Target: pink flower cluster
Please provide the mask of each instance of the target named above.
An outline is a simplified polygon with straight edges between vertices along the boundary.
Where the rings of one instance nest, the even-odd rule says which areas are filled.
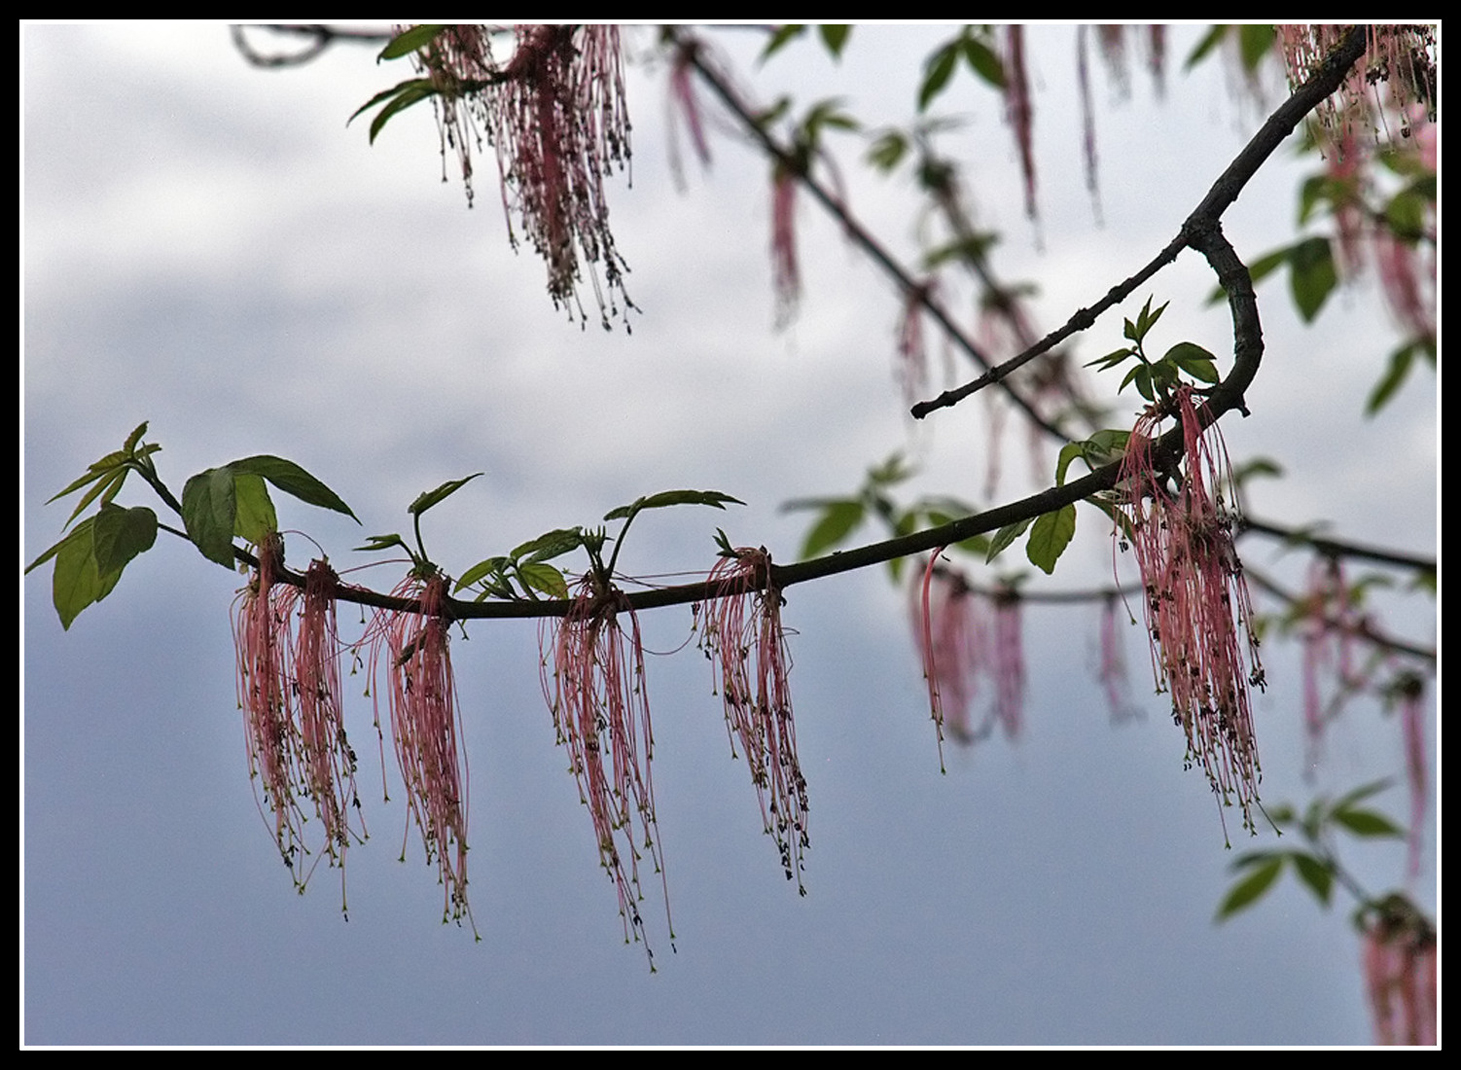
[[[239,704],[245,712],[246,740],[250,774],[261,792],[260,807],[273,811],[273,834],[282,856],[302,891],[319,858],[305,872],[300,854],[310,855],[303,828],[308,818],[301,800],[310,799],[324,830],[320,856],[341,869],[342,909],[349,909],[344,900],[344,860],[352,838],[365,839],[364,825],[352,830],[349,809],[360,809],[355,785],[356,757],[343,727],[334,603],[335,575],[325,562],[315,561],[308,571],[305,590],[273,581],[282,560],[282,542],[276,534],[259,546],[257,571],[237,601],[234,618]]]
[[[937,726],[942,767],[942,743],[945,727],[957,742],[969,744],[990,735],[997,723],[1010,740],[1018,737],[1022,727],[1025,682],[1020,601],[1014,591],[1006,589],[982,598],[988,603],[988,618],[979,611],[980,600],[959,570],[938,563],[940,550],[932,556],[917,587],[914,633],[928,684],[932,716]],[[980,676],[987,676],[995,687],[989,711],[977,729],[972,725],[971,712]]]
[[[570,608],[550,637],[545,624],[539,643],[545,649],[541,668],[543,692],[552,713],[559,743],[569,748],[572,771],[578,782],[581,800],[590,811],[601,864],[616,885],[626,942],[644,940],[653,971],[653,956],[638,905],[643,900],[639,870],[641,844],[661,878],[671,941],[674,937],[656,819],[651,769],[653,737],[645,678],[644,654],[637,616],[621,593],[589,576],[584,577]],[[622,613],[631,622],[628,634],[619,623]],[[550,650],[553,666],[551,679],[546,668]]]
[[[1433,196],[1417,235],[1409,223],[1402,226],[1368,204],[1377,193],[1371,174],[1375,156],[1371,128],[1384,132],[1396,162],[1392,166],[1403,173],[1436,172],[1436,125],[1432,120],[1435,103],[1435,28],[1422,25],[1373,25],[1366,28],[1367,50],[1363,59],[1353,67],[1343,87],[1317,113],[1333,195],[1341,261],[1351,277],[1363,270],[1362,244],[1367,240],[1386,300],[1398,322],[1413,340],[1434,343],[1436,332],[1436,226]],[[1299,84],[1351,27],[1328,25],[1280,25],[1279,42],[1291,83]]]
[[[1318,109],[1319,122],[1332,137],[1341,137],[1390,106],[1402,109],[1418,101],[1429,102],[1427,83],[1434,73],[1427,52],[1435,46],[1435,27],[1415,24],[1400,25],[1375,24],[1364,27],[1367,39],[1365,57],[1351,69],[1341,89]],[[1300,24],[1278,26],[1279,46],[1291,85],[1296,87],[1308,79],[1330,52],[1353,27],[1349,25]],[[1382,100],[1376,87],[1380,83],[1387,84],[1389,101]]]
[[[1245,828],[1253,829],[1252,807],[1256,802],[1261,771],[1250,703],[1250,686],[1263,687],[1263,672],[1252,627],[1253,607],[1232,538],[1233,515],[1226,505],[1223,487],[1230,482],[1226,452],[1216,426],[1206,429],[1191,386],[1181,386],[1171,400],[1181,427],[1186,464],[1182,473],[1158,466],[1158,426],[1165,417],[1166,405],[1153,405],[1131,431],[1119,479],[1126,498],[1115,533],[1121,546],[1133,548],[1144,587],[1143,605],[1157,690],[1170,693],[1174,720],[1187,734],[1187,763],[1202,766],[1222,806],[1239,805]]]
[[[1414,905],[1401,895],[1395,895],[1367,908],[1362,918],[1364,974],[1377,1043],[1385,1045],[1433,1045],[1437,1043],[1437,943],[1435,929]]]
[[[807,784],[799,766],[788,677],[791,661],[780,618],[781,594],[769,581],[771,558],[765,549],[735,548],[736,556],[722,558],[708,576],[713,599],[706,605],[702,643],[720,693],[734,757],[738,740],[747,760],[760,805],[765,832],[775,838],[787,879],[795,879],[801,895],[807,894],[801,879],[803,851],[810,846],[807,828]]]
[[[548,267],[548,291],[556,306],[584,318],[577,290],[584,274],[584,261],[605,328],[620,311],[613,293],[624,303],[624,316],[633,306],[624,290],[625,263],[615,248],[603,184],[604,176],[627,165],[631,152],[619,33],[617,26],[524,25],[513,28],[515,49],[505,66],[491,56],[491,26],[447,26],[418,56],[417,62],[434,85],[444,153],[448,143],[456,150],[470,201],[472,197],[472,147],[484,135],[495,147],[510,238],[516,244],[513,216]]]
[[[1319,747],[1326,724],[1336,716],[1347,694],[1362,683],[1354,664],[1353,636],[1362,623],[1350,599],[1339,558],[1319,556],[1310,565],[1308,596],[1304,602],[1305,620],[1303,626],[1305,717],[1311,764],[1317,761]],[[1338,687],[1327,702],[1321,693],[1321,676],[1331,669],[1337,678]]]
[[[795,218],[797,175],[783,164],[778,163],[773,173],[772,206],[772,252],[774,291],[776,296],[775,326],[782,328],[794,318],[800,295],[801,287],[796,247]]]
[[[378,610],[357,646],[367,646],[378,730],[381,660],[386,659],[387,694],[394,749],[407,794],[409,812],[417,825],[428,860],[437,864],[444,891],[444,920],[467,921],[474,927],[467,896],[467,858],[468,774],[465,751],[460,742],[456,689],[449,654],[449,620],[444,614],[446,578],[438,572],[428,578],[410,576],[391,592],[396,597],[417,599],[417,611]]]

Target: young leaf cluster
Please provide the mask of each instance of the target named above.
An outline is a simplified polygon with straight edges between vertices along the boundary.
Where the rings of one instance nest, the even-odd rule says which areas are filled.
[[[923,497],[904,508],[890,496],[889,489],[916,474],[899,451],[869,469],[862,487],[852,497],[803,499],[787,502],[782,508],[787,511],[815,511],[817,515],[804,541],[800,556],[804,560],[820,556],[845,542],[869,518],[881,519],[895,538],[926,529],[941,526],[978,511],[966,503],[951,497]],[[985,554],[989,544],[988,537],[977,535],[947,547],[972,554]],[[895,583],[901,574],[902,558],[888,561]]]
[[[405,80],[373,97],[353,113],[347,121],[347,125],[362,113],[379,104],[384,106],[371,122],[368,139],[372,145],[383,126],[395,115],[435,95],[438,91],[430,79],[418,78]],[[377,61],[397,59],[428,47],[446,27],[438,24],[424,24],[411,27],[399,34],[388,43],[377,57]]]
[[[324,484],[293,462],[269,455],[258,455],[200,472],[187,480],[180,502],[160,479],[151,456],[162,447],[141,441],[148,425],[144,421],[127,437],[121,449],[104,455],[46,504],[88,487],[64,524],[63,530],[94,502],[99,506],[95,515],[81,520],[59,541],[26,566],[26,573],[53,559],[53,603],[66,630],[83,609],[109,595],[129,562],[153,546],[159,527],[190,540],[206,558],[231,569],[235,564],[235,536],[257,546],[269,532],[277,531],[277,520],[266,482],[307,503],[355,517],[347,505]],[[132,472],[136,472],[183,521],[184,532],[160,524],[153,510],[144,506],[123,508],[113,501]]]
[[[1312,801],[1300,819],[1292,807],[1284,805],[1268,811],[1269,818],[1279,830],[1295,825],[1308,844],[1308,849],[1280,849],[1246,852],[1232,863],[1231,869],[1244,875],[1230,888],[1220,904],[1214,920],[1221,922],[1257,903],[1274,885],[1285,869],[1289,867],[1322,905],[1328,907],[1336,880],[1345,883],[1363,902],[1367,900],[1341,868],[1333,842],[1338,830],[1363,839],[1403,837],[1403,829],[1382,813],[1358,805],[1388,787],[1388,779],[1361,786],[1332,802],[1322,796]]]
[[[483,559],[464,572],[456,583],[455,592],[474,586],[478,589],[476,601],[492,598],[536,600],[541,594],[559,600],[569,596],[568,582],[563,572],[549,561],[581,548],[589,555],[591,572],[606,586],[612,575],[619,548],[632,520],[642,511],[684,504],[703,505],[724,509],[726,503],[745,504],[738,499],[718,491],[673,490],[642,497],[630,504],[611,509],[603,518],[604,522],[624,521],[616,537],[611,538],[605,528],[586,529],[579,526],[552,530],[521,544],[508,553]],[[607,564],[603,561],[603,549],[612,540],[616,549]],[[728,546],[724,533],[717,529],[719,538]]]
[[[965,26],[956,37],[934,52],[927,61],[918,95],[918,109],[922,113],[947,86],[958,64],[962,58],[972,73],[993,87],[1001,89],[1007,84],[1002,61],[991,42],[992,30],[988,27]]]
[[[1140,395],[1149,402],[1166,399],[1184,374],[1205,384],[1216,384],[1219,379],[1213,354],[1195,343],[1183,341],[1173,346],[1159,359],[1148,358],[1144,345],[1146,337],[1171,302],[1165,303],[1153,311],[1150,296],[1135,320],[1125,319],[1124,324],[1124,337],[1133,344],[1086,363],[1105,371],[1134,359],[1136,364],[1126,373],[1117,392],[1134,383]]]

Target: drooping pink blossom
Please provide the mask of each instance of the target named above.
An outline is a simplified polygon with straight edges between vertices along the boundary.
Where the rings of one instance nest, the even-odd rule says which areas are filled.
[[[548,291],[556,306],[583,317],[577,289],[587,273],[606,329],[611,317],[634,307],[624,290],[625,263],[614,247],[603,177],[627,166],[631,151],[618,27],[610,25],[525,25],[514,27],[515,49],[505,65],[492,58],[490,26],[449,26],[416,56],[434,86],[443,143],[455,147],[471,201],[472,146],[484,136],[495,146],[510,240],[517,245],[514,217],[548,269]]]
[[[1023,654],[1021,600],[1012,588],[1003,588],[992,596],[993,614],[993,661],[992,670],[995,692],[993,710],[994,719],[1001,727],[1007,739],[1016,740],[1022,731],[1025,682],[1025,674]]]
[[[1436,247],[1433,201],[1419,234],[1403,232],[1396,220],[1372,206],[1380,185],[1373,176],[1377,144],[1386,142],[1401,172],[1409,174],[1416,168],[1434,173],[1435,28],[1422,25],[1372,25],[1365,27],[1366,53],[1350,70],[1340,90],[1325,101],[1316,112],[1317,134],[1325,158],[1342,265],[1352,279],[1364,270],[1363,249],[1367,244],[1389,307],[1402,328],[1416,341],[1434,340],[1436,332]],[[1303,81],[1352,27],[1328,25],[1279,26],[1279,45],[1292,85]]]
[[[1319,748],[1327,723],[1337,715],[1346,696],[1359,684],[1354,667],[1353,638],[1361,623],[1350,600],[1340,559],[1318,555],[1310,565],[1308,593],[1304,604],[1305,618],[1303,628],[1305,720],[1311,766],[1317,762]],[[1321,677],[1332,672],[1338,684],[1331,699],[1324,698]]]
[[[1437,1041],[1437,944],[1435,926],[1405,897],[1395,893],[1378,903],[1366,905],[1360,920],[1363,934],[1363,961],[1368,999],[1377,1043],[1384,1045],[1434,1045]]]
[[[299,798],[308,793],[307,761],[295,711],[295,697],[288,661],[290,646],[290,609],[281,603],[281,596],[288,588],[275,585],[275,575],[282,563],[282,540],[272,532],[258,547],[258,568],[235,602],[234,622],[239,706],[244,710],[248,763],[261,813],[266,809],[273,813],[273,835],[282,857],[298,885],[302,887],[303,856],[308,854],[302,829],[306,819]]]
[[[1122,600],[1114,593],[1105,599],[1101,609],[1097,679],[1102,685],[1107,697],[1110,719],[1113,724],[1128,721],[1140,716],[1138,708],[1131,702],[1122,626],[1117,612]],[[1135,624],[1134,620],[1127,615],[1128,622]]]
[[[465,749],[462,745],[456,689],[449,654],[449,620],[445,614],[446,578],[439,572],[428,577],[410,576],[392,591],[394,597],[417,600],[417,610],[378,609],[358,644],[367,647],[378,725],[379,719],[380,670],[385,659],[386,688],[395,756],[406,789],[408,810],[419,831],[428,862],[436,864],[444,893],[444,921],[466,919],[476,933],[467,896],[467,832],[469,781]]]
[[[1436,332],[1435,262],[1423,266],[1419,244],[1403,239],[1387,226],[1379,226],[1373,232],[1372,247],[1386,301],[1396,319],[1412,338],[1434,340]]]
[[[896,376],[906,403],[910,405],[928,394],[928,366],[923,318],[926,302],[934,290],[935,280],[931,279],[906,292],[898,324]]]
[[[788,678],[791,661],[780,617],[781,593],[769,582],[771,558],[764,548],[735,548],[736,556],[721,558],[707,578],[713,597],[705,604],[703,644],[721,698],[733,756],[738,742],[745,755],[760,805],[765,833],[774,837],[787,879],[796,881],[800,895],[807,894],[802,881],[803,851],[809,847],[807,785],[796,754],[796,737]]]
[[[1232,539],[1233,516],[1224,493],[1231,494],[1228,460],[1217,426],[1205,429],[1190,386],[1181,386],[1172,398],[1183,434],[1185,465],[1181,473],[1158,469],[1155,448],[1166,406],[1153,405],[1140,417],[1129,438],[1120,473],[1125,524],[1118,524],[1114,535],[1124,547],[1128,536],[1142,577],[1144,611],[1157,690],[1170,694],[1174,719],[1187,736],[1187,763],[1201,765],[1222,807],[1238,804],[1244,828],[1251,829],[1261,772],[1250,701],[1250,686],[1263,686],[1263,674],[1252,624],[1253,606]]]
[[[987,737],[997,724],[1009,740],[1017,739],[1022,729],[1025,676],[1023,659],[1020,599],[1011,588],[1001,588],[992,594],[977,593],[958,569],[937,563],[938,552],[930,559],[914,589],[919,595],[913,607],[914,633],[929,690],[931,713],[938,729],[941,760],[944,729],[959,743],[969,744]],[[976,728],[971,714],[982,676],[988,679],[993,692],[987,711]]]
[[[348,917],[348,904],[344,897],[344,860],[351,840],[366,838],[363,820],[353,829],[349,809],[359,807],[354,778],[357,763],[343,726],[338,667],[340,650],[334,624],[334,572],[323,562],[312,562],[304,589],[274,581],[282,562],[282,540],[271,534],[258,548],[258,567],[248,587],[239,594],[234,621],[240,706],[245,710],[250,773],[260,792],[260,808],[272,811],[275,841],[301,893],[321,858],[341,870],[342,908]],[[312,851],[305,834],[305,799],[310,800],[325,834]],[[320,851],[306,869],[304,857]]]
[[[692,39],[679,44],[675,51],[668,82],[671,122],[670,156],[671,170],[677,185],[684,186],[677,139],[674,135],[673,117],[677,113],[683,118],[696,154],[702,165],[708,167],[711,158],[703,120],[693,81],[693,62],[700,44]]]
[[[795,228],[795,214],[797,183],[797,176],[781,162],[773,170],[772,207],[772,244],[773,284],[776,301],[775,323],[778,328],[785,326],[794,317],[800,294],[800,280],[797,256]]]
[[[936,566],[943,548],[931,555],[914,589],[919,596],[915,606],[913,631],[929,693],[931,717],[935,723],[941,770],[944,771],[942,748],[945,728],[961,743],[973,740],[970,710],[984,643],[980,635],[981,623],[975,614],[973,601],[961,576]]]
[[[307,769],[308,792],[325,832],[325,856],[341,870],[343,903],[345,856],[352,839],[366,839],[355,780],[357,758],[344,729],[339,662],[341,648],[336,627],[336,575],[327,563],[317,560],[310,564],[303,589],[291,660],[298,700],[299,726]],[[351,811],[355,811],[358,829],[352,828]]]
[[[1417,24],[1399,25],[1373,24],[1365,27],[1366,49],[1363,58],[1350,69],[1340,89],[1316,109],[1317,119],[1324,131],[1334,140],[1369,122],[1388,106],[1402,110],[1418,100],[1428,103],[1434,65],[1428,54],[1435,44],[1435,27]],[[1296,87],[1308,79],[1329,53],[1354,26],[1347,25],[1304,24],[1278,26],[1278,45],[1292,86]],[[1382,98],[1378,86],[1386,85],[1386,96]]]
[[[601,865],[616,886],[626,942],[643,940],[654,971],[653,954],[638,905],[643,899],[639,869],[642,847],[661,880],[670,939],[674,939],[662,853],[656,819],[652,778],[653,736],[644,667],[644,654],[637,615],[621,592],[588,576],[583,579],[566,615],[551,631],[545,622],[540,631],[542,688],[553,717],[559,745],[567,745],[582,801],[590,813]],[[627,634],[620,622],[623,616],[630,621]],[[553,667],[550,677],[547,666],[550,655]]]
[[[1023,27],[1013,24],[1006,29],[1005,90],[1006,120],[1014,130],[1020,158],[1025,190],[1026,214],[1032,219],[1036,217],[1035,170],[1033,147],[1033,105],[1025,63],[1023,35]]]

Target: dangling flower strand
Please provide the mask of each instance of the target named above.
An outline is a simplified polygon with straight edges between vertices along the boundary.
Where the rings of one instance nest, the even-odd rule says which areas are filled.
[[[471,151],[484,135],[496,151],[510,241],[517,246],[514,216],[548,269],[548,289],[555,306],[584,319],[577,289],[586,271],[606,330],[611,319],[635,307],[623,288],[627,265],[615,248],[602,178],[629,165],[631,146],[618,27],[607,25],[522,25],[514,28],[515,50],[504,66],[491,53],[492,26],[445,26],[415,57],[433,87],[443,146],[456,149],[470,204],[473,196]]]
[[[1225,504],[1224,485],[1231,491],[1226,452],[1216,426],[1205,430],[1190,386],[1176,389],[1172,400],[1182,427],[1186,464],[1182,475],[1158,469],[1155,450],[1166,405],[1154,405],[1143,414],[1130,435],[1119,478],[1127,498],[1115,534],[1124,549],[1129,535],[1144,585],[1143,603],[1157,690],[1170,692],[1174,720],[1187,734],[1187,762],[1201,765],[1223,807],[1238,802],[1244,827],[1251,830],[1261,773],[1250,703],[1250,685],[1263,688],[1264,678],[1252,625],[1253,607],[1232,538],[1233,515]]]
[[[372,684],[378,709],[379,691],[378,674],[382,653],[387,657],[388,699],[394,749],[407,794],[408,807],[420,833],[428,861],[437,863],[445,897],[444,920],[467,921],[476,933],[467,897],[467,855],[468,775],[465,752],[460,743],[456,690],[449,655],[449,622],[444,613],[446,577],[437,572],[425,580],[411,575],[392,592],[397,597],[418,599],[418,611],[379,610],[357,645],[368,645]]]
[[[244,710],[249,769],[262,815],[265,808],[272,812],[275,842],[298,887],[303,887],[301,852],[308,854],[303,841],[304,814],[298,796],[308,794],[309,780],[305,746],[295,717],[295,697],[288,663],[290,610],[281,597],[291,588],[275,586],[274,576],[282,564],[283,544],[278,535],[271,532],[258,547],[258,568],[236,601],[234,619],[239,707]]]
[[[661,878],[671,939],[674,935],[655,813],[651,768],[653,739],[638,618],[621,592],[590,574],[583,580],[569,610],[550,637],[546,623],[540,632],[542,689],[553,716],[559,745],[568,745],[582,803],[590,809],[601,864],[616,886],[626,942],[643,940],[654,971],[653,955],[638,905],[642,901],[639,840]],[[627,615],[631,627],[627,635],[619,622],[621,613]],[[548,677],[547,649],[551,644],[552,676]]]
[[[720,693],[734,757],[738,740],[747,760],[760,805],[765,833],[774,836],[787,879],[796,881],[800,895],[807,894],[801,878],[803,851],[810,846],[807,828],[807,786],[798,762],[788,675],[791,662],[780,618],[781,596],[769,579],[771,561],[767,550],[739,547],[719,561],[708,577],[712,598],[705,608],[703,646]]]

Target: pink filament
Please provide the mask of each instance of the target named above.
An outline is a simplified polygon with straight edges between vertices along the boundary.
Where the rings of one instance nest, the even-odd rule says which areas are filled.
[[[1166,475],[1155,468],[1154,451],[1162,409],[1154,405],[1138,421],[1130,436],[1121,472],[1132,543],[1145,590],[1143,601],[1157,690],[1170,692],[1174,720],[1187,734],[1187,762],[1201,765],[1222,805],[1239,804],[1245,828],[1253,829],[1252,810],[1261,774],[1250,703],[1250,684],[1262,687],[1262,670],[1251,625],[1253,607],[1232,539],[1230,515],[1222,493],[1229,464],[1217,430],[1206,436],[1189,386],[1177,389],[1174,398],[1183,435],[1186,466],[1177,491],[1169,488]]]
[[[807,829],[807,786],[796,755],[796,738],[788,679],[791,661],[780,618],[781,593],[769,585],[770,556],[764,549],[736,548],[737,557],[721,559],[712,570],[708,579],[713,595],[706,611],[703,645],[721,694],[733,756],[737,740],[746,756],[760,806],[765,833],[774,837],[788,881],[795,878],[800,894],[807,894],[801,879],[803,852],[810,845]]]
[[[459,744],[458,702],[449,653],[449,621],[442,615],[446,579],[439,573],[426,579],[410,576],[391,592],[397,597],[418,599],[417,611],[378,610],[358,645],[368,645],[372,680],[377,682],[383,654],[387,659],[387,692],[394,749],[406,791],[409,811],[419,830],[428,862],[436,862],[444,892],[444,921],[467,919],[475,931],[467,896],[467,826],[469,781],[465,751]],[[378,719],[379,682],[373,684]]]
[[[653,737],[644,671],[644,654],[637,616],[617,589],[602,590],[592,577],[585,577],[568,613],[560,621],[550,639],[546,622],[540,631],[540,646],[551,646],[553,673],[549,679],[546,653],[540,670],[543,690],[553,716],[559,744],[568,746],[582,802],[589,808],[601,864],[616,885],[626,942],[643,940],[653,968],[653,955],[637,904],[643,899],[639,870],[641,845],[661,878],[671,939],[674,935],[656,819],[651,769]],[[620,613],[627,613],[631,630],[626,634],[619,622]]]

